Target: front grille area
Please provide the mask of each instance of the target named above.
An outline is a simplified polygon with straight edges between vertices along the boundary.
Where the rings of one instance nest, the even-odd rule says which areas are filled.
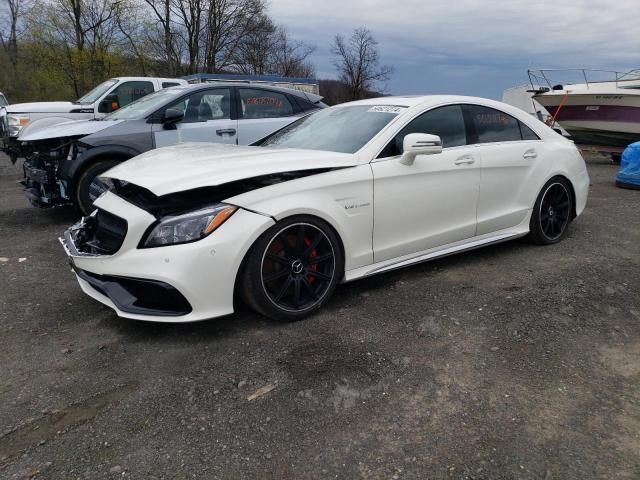
[[[96,215],[85,219],[86,224],[77,234],[75,240],[76,246],[80,252],[93,254],[106,255],[111,255],[115,253],[119,250],[123,243],[127,233],[127,221],[104,210],[98,209]]]

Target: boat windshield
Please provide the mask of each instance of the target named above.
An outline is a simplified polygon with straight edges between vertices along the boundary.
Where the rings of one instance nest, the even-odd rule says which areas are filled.
[[[618,80],[640,80],[640,69],[635,69],[634,70],[630,70],[630,71],[619,75]]]
[[[356,105],[350,106],[328,108],[302,118],[263,140],[257,144],[266,147],[281,147],[330,151],[342,153],[355,153],[365,145],[382,130],[385,126],[407,108],[405,107],[386,105]]]

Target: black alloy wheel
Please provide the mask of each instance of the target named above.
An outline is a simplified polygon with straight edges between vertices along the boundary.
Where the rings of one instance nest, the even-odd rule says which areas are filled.
[[[566,180],[562,178],[556,178],[549,181],[543,188],[536,202],[532,215],[530,227],[530,237],[535,243],[544,244],[551,244],[560,241],[565,235],[569,224],[572,218],[573,198]]]
[[[254,309],[273,319],[289,321],[298,320],[311,314],[323,305],[333,292],[343,269],[343,260],[336,236],[332,229],[321,220],[301,218],[299,221],[291,220],[275,225],[262,236],[252,250],[245,269],[243,295],[245,299]]]

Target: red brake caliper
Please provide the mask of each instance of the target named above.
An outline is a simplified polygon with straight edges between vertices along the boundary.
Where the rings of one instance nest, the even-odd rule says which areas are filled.
[[[310,258],[313,260],[317,255],[316,249],[313,249],[310,254]],[[305,237],[304,242],[307,247],[311,245],[313,241]],[[317,271],[318,265],[311,262],[310,269],[313,271]],[[310,283],[314,283],[316,280],[316,278],[312,276],[307,276],[308,280]]]

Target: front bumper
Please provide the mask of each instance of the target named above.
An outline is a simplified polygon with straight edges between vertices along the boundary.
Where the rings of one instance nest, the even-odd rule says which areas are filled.
[[[583,212],[586,207],[589,191],[590,182],[590,178],[588,172],[585,167],[585,170],[575,178],[573,180],[574,191],[576,198],[576,216],[579,216]]]
[[[233,313],[234,288],[236,279],[242,260],[255,240],[275,222],[269,217],[240,209],[211,235],[199,241],[186,244],[142,249],[136,248],[146,230],[156,220],[152,215],[108,191],[95,202],[95,206],[125,219],[128,225],[127,233],[120,249],[112,255],[89,254],[78,251],[73,241],[75,236],[74,227],[65,232],[65,237],[60,239],[69,257],[80,286],[86,294],[115,310],[119,316],[139,320],[162,322],[190,322],[213,318]],[[158,288],[163,288],[173,296],[169,302],[156,298],[162,293]],[[149,296],[140,288],[140,281],[146,286],[153,285],[154,292]]]
[[[35,166],[29,161],[25,161],[23,165],[24,181],[22,182],[25,188],[25,195],[32,205],[42,208],[47,208],[67,204],[70,202],[61,196],[60,189],[56,179],[56,170],[53,165],[47,165]]]

